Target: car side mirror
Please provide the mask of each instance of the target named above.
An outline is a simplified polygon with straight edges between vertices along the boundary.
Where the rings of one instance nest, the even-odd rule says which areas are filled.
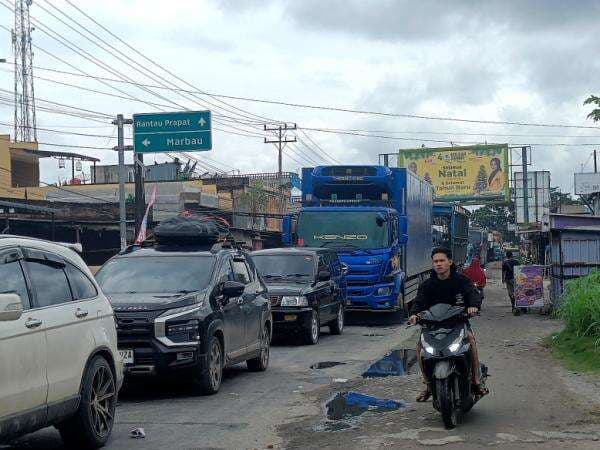
[[[348,264],[344,263],[341,263],[341,269],[342,273],[344,276],[348,274],[349,270],[349,268]]]
[[[240,297],[243,294],[245,289],[245,285],[241,283],[234,281],[226,281],[223,286],[222,291],[222,295],[226,298]]]
[[[19,295],[15,294],[0,294],[0,321],[13,321],[17,320],[21,317],[23,310],[21,299]]]
[[[331,272],[328,270],[320,270],[317,277],[317,281],[329,281],[331,278]]]

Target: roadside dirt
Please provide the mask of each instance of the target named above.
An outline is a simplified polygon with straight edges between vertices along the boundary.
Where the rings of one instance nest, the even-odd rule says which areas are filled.
[[[482,315],[472,321],[479,344],[481,361],[489,366],[491,376],[487,383],[492,393],[476,405],[455,430],[444,430],[439,413],[434,411],[431,402],[420,404],[413,401],[422,387],[417,369],[413,368],[408,375],[377,378],[359,378],[331,384],[306,395],[306,400],[321,406],[322,413],[317,416],[303,416],[277,429],[287,448],[347,449],[352,448],[419,448],[441,446],[452,448],[469,448],[498,447],[510,449],[538,448],[543,449],[600,449],[600,380],[588,376],[568,372],[555,360],[543,343],[543,339],[560,328],[560,322],[534,312],[517,317],[512,316],[504,288],[500,283],[498,267],[487,271],[489,279]],[[338,392],[353,391],[383,399],[408,402],[407,406],[393,411],[381,412],[369,411],[357,417],[334,420],[327,420],[325,404]],[[413,348],[416,336],[404,342],[403,348]]]

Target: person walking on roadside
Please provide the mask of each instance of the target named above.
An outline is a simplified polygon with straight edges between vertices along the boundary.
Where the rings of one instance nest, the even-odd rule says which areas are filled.
[[[506,258],[502,265],[502,281],[506,286],[507,291],[509,296],[513,313],[516,311],[515,306],[514,287],[515,289],[514,280],[514,267],[520,264],[514,257],[513,259],[513,254],[510,250],[506,254]]]

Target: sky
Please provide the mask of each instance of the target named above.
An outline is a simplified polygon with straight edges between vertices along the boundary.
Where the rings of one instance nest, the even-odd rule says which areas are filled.
[[[213,111],[213,151],[195,154],[206,172],[238,170],[245,173],[277,171],[276,146],[264,143],[264,124],[293,123],[303,130],[286,132],[289,139],[297,136],[298,142],[286,146],[283,165],[286,172],[323,163],[375,164],[380,153],[395,153],[401,148],[430,147],[479,143],[503,143],[532,146],[533,170],[551,170],[552,186],[560,186],[565,193],[573,190],[573,172],[594,170],[590,152],[600,148],[600,128],[586,117],[592,108],[582,103],[591,94],[600,95],[598,46],[600,1],[518,0],[461,1],[345,0],[203,0],[166,2],[154,0],[70,0],[80,9],[124,41],[120,42],[64,0],[34,0],[30,10],[33,24],[35,90],[40,149],[70,151],[100,157],[105,164],[116,163],[114,115],[181,109]],[[594,127],[589,129],[488,124],[385,116],[293,107],[210,96],[203,93],[357,110],[436,117]],[[43,160],[41,178],[48,183],[70,178],[70,167],[59,169],[57,160]],[[94,111],[95,121],[42,111],[40,105],[55,110],[60,107],[45,100]],[[0,97],[9,100],[13,89],[12,64],[0,64]],[[13,106],[0,102],[0,132],[12,132]],[[11,35],[0,27],[0,57],[12,61]],[[13,0],[0,0],[0,25],[13,29],[15,16],[1,4],[13,5]],[[387,139],[317,131],[308,129],[364,130]],[[146,155],[146,162],[170,160],[166,155]],[[135,84],[160,85],[169,89],[139,87]],[[91,76],[124,80],[128,83],[95,79]],[[50,70],[82,73],[86,76],[68,75]],[[172,89],[187,89],[195,94],[177,92]],[[63,148],[47,144],[79,146]]]

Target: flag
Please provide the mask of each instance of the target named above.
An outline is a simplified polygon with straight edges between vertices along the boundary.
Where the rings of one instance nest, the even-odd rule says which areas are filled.
[[[155,184],[151,195],[139,230],[138,235],[135,241],[135,244],[139,244],[146,239],[147,229],[147,221],[150,208],[153,206],[156,200],[157,189],[157,185]]]

